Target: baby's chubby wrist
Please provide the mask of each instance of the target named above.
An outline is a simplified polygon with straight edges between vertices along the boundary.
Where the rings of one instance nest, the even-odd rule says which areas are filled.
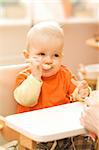
[[[74,93],[73,91],[72,96],[75,102],[76,101],[84,101],[86,97],[90,96],[91,91],[92,91],[90,87],[88,87],[87,90],[88,90],[88,94],[86,96],[82,96],[80,92],[79,93],[79,88],[75,88]]]
[[[35,106],[38,102],[38,98],[40,93],[43,82],[41,82],[35,78],[31,73],[27,78],[27,79],[23,81],[21,85],[16,88],[14,92],[14,97],[17,102],[18,103],[23,106],[27,107],[31,107]]]
[[[40,81],[42,81],[41,76],[42,76],[41,73],[37,72],[31,71],[31,75],[36,79]]]
[[[35,75],[30,74],[28,77],[28,80],[31,81],[31,80],[35,81],[39,83],[42,83],[42,81],[39,77],[39,79],[34,76]]]
[[[85,98],[90,96],[91,91],[92,91],[90,87],[88,86],[87,88],[81,89],[77,88],[77,93],[81,98],[85,99]]]
[[[31,74],[33,77],[39,81],[42,81],[41,77],[42,76],[38,75]]]

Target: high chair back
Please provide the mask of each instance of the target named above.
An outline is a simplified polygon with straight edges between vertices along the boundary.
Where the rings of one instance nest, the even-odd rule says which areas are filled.
[[[80,65],[78,72],[79,79],[83,80],[82,79],[88,80],[87,81],[89,85],[93,90],[98,89],[99,89],[99,64],[90,64],[92,65],[83,66],[85,65]]]
[[[14,114],[16,111],[16,103],[13,96],[13,92],[15,87],[15,81],[17,73],[21,70],[27,66],[27,64],[19,64],[15,65],[1,66],[0,67],[0,115],[5,116],[12,114]]]

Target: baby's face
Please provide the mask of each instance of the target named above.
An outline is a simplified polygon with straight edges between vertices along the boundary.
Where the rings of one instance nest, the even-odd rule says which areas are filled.
[[[55,74],[59,71],[61,65],[62,57],[62,47],[60,42],[58,41],[57,40],[54,44],[54,40],[52,43],[52,41],[48,43],[38,43],[37,46],[36,44],[34,49],[32,45],[29,51],[29,57],[35,59],[37,59],[42,67],[42,76],[45,77],[49,77]]]

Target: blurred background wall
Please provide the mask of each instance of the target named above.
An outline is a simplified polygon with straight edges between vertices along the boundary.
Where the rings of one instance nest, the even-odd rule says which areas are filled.
[[[2,59],[9,56],[13,57],[16,55],[22,55],[21,53],[25,46],[26,35],[30,27],[34,25],[36,23],[43,20],[55,20],[59,22],[63,29],[65,34],[65,36],[64,43],[65,41],[64,50],[64,56],[63,63],[71,68],[73,72],[76,72],[79,63],[88,64],[98,63],[99,61],[99,52],[94,48],[90,47],[86,44],[86,40],[91,37],[92,37],[96,34],[98,34],[99,23],[97,17],[97,13],[95,7],[99,2],[95,2],[94,4],[95,4],[94,8],[91,8],[93,3],[91,3],[91,6],[85,3],[82,3],[81,0],[76,0],[71,2],[70,0],[65,1],[63,0],[58,0],[52,1],[46,0],[48,1],[41,0],[25,1],[25,3],[22,1],[9,1],[9,2],[5,0],[6,3],[1,2],[0,13],[1,11],[0,26],[0,59]],[[6,13],[3,14],[4,10],[1,9],[2,7],[7,9]],[[20,14],[16,13],[19,8]],[[24,11],[24,7],[22,6],[26,6],[26,11]],[[22,13],[22,8],[23,10],[24,13]],[[65,3],[67,1],[68,5]],[[75,10],[74,12],[74,8],[75,6]],[[7,7],[8,5],[9,9]],[[18,7],[15,6],[17,5]],[[7,13],[8,10],[8,15]]]

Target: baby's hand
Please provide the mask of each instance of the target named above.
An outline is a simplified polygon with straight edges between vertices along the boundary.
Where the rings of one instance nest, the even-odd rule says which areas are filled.
[[[40,58],[39,58],[35,56],[31,58],[30,58],[27,60],[30,64],[30,69],[32,74],[36,79],[41,80],[42,72],[42,66]]]
[[[83,80],[81,81],[79,81],[79,83],[77,87],[78,89],[78,93],[80,96],[80,97],[84,99],[84,98],[88,97],[90,93],[89,90],[87,81]]]
[[[90,93],[87,81],[83,80],[81,81],[77,81],[73,79],[72,80],[72,84],[73,82],[74,86],[75,84],[78,89],[78,93],[81,98],[84,99],[89,96]]]

